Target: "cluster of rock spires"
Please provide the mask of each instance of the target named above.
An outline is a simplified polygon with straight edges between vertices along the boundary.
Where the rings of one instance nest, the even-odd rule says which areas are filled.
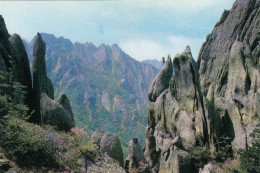
[[[223,138],[228,138],[227,144],[231,144],[234,153],[240,148],[244,149],[251,145],[252,138],[249,135],[260,121],[260,111],[259,107],[260,93],[259,73],[260,43],[260,0],[237,0],[230,11],[225,11],[211,34],[207,36],[206,42],[203,44],[197,63],[193,58],[188,45],[182,54],[177,54],[172,62],[170,57],[163,65],[162,69],[157,75],[150,87],[148,95],[151,102],[148,112],[148,125],[146,129],[146,133],[145,156],[152,168],[152,172],[192,172],[192,164],[190,152],[193,148],[199,145],[209,145],[211,152],[218,151],[218,143],[222,142]],[[175,74],[171,75],[174,67]]]
[[[20,83],[26,87],[26,91],[27,95],[25,100],[17,101],[18,103],[20,102],[24,103],[29,106],[31,110],[35,110],[35,113],[30,117],[30,121],[36,123],[49,124],[55,126],[60,130],[68,131],[75,126],[73,113],[70,104],[69,100],[65,95],[61,95],[60,99],[54,100],[54,91],[51,80],[47,76],[46,70],[45,59],[46,46],[42,39],[40,34],[38,33],[35,40],[33,52],[34,57],[32,70],[33,80],[31,76],[28,57],[22,40],[19,35],[15,34],[11,36],[8,34],[3,17],[0,15],[0,63],[1,71],[7,72],[11,72],[13,76],[13,80]]]

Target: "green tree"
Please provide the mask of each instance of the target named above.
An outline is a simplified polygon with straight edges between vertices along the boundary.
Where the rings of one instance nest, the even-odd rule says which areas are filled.
[[[242,169],[246,170],[250,172],[260,172],[260,124],[258,124],[255,129],[250,135],[253,139],[252,146],[250,146],[247,150],[243,149],[242,149],[239,151],[240,155],[240,164],[242,168]]]

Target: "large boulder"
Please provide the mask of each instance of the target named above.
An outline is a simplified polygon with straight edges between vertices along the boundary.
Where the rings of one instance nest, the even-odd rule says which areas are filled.
[[[136,138],[134,138],[130,140],[129,145],[129,154],[126,159],[125,164],[125,168],[128,172],[135,173],[150,173],[148,163],[145,157],[141,147],[138,142],[138,139]]]
[[[75,124],[73,119],[71,116],[70,112],[67,111],[58,101],[50,99],[45,93],[42,93],[41,95],[40,106],[40,110],[42,118],[42,123],[47,124],[54,126],[56,126],[58,129],[59,130],[69,131],[71,128],[75,126]]]
[[[110,133],[105,133],[102,137],[100,141],[100,150],[105,153],[112,158],[118,161],[121,167],[122,166],[123,168],[123,152],[119,138],[115,135]]]
[[[68,112],[71,117],[71,118],[74,122],[74,117],[71,106],[70,102],[67,96],[65,95],[67,94],[62,94],[58,100],[57,100],[59,104],[63,106],[64,109]]]
[[[96,144],[100,149],[100,144],[101,140],[105,133],[105,132],[101,130],[97,130],[92,134],[91,138],[91,142],[94,144]]]

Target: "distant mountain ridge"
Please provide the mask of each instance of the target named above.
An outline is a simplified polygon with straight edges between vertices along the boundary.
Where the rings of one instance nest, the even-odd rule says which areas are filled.
[[[157,69],[151,65],[139,62],[132,58],[124,52],[115,44],[111,46],[103,44],[97,47],[91,43],[73,43],[68,39],[61,37],[57,38],[51,34],[41,33],[43,39],[46,43],[46,59],[47,73],[53,83],[54,89],[56,94],[55,98],[64,93],[70,98],[75,117],[76,124],[87,125],[87,129],[91,132],[97,129],[118,133],[124,131],[131,136],[136,135],[144,135],[144,129],[147,119],[146,106],[148,103],[147,93],[149,85],[157,73]],[[26,47],[30,61],[32,60],[32,47],[33,39]],[[127,144],[130,139],[127,138],[128,135],[124,135],[126,138],[125,148],[127,148]],[[121,134],[121,141],[124,141]],[[143,143],[144,137],[140,142]]]
[[[162,63],[163,63],[161,59],[161,61],[154,59],[148,59],[141,61],[144,63],[149,64],[155,67],[156,69],[160,70],[162,67]]]

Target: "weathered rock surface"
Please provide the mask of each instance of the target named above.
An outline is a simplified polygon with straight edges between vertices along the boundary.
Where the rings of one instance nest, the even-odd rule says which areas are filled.
[[[20,83],[24,86],[26,86],[26,89],[25,89],[27,93],[26,95],[25,104],[29,105],[30,107],[33,105],[31,105],[33,101],[32,98],[32,80],[30,70],[29,62],[28,58],[27,53],[23,44],[22,40],[18,34],[15,34],[11,36],[10,35],[9,40],[12,46],[12,51],[14,59],[15,57],[15,62],[13,66],[13,70],[14,80]]]
[[[230,11],[224,11],[223,15],[203,45],[199,55],[198,64],[193,60],[189,46],[182,54],[177,54],[173,60],[173,66],[175,73],[171,80],[164,83],[164,89],[154,95],[149,92],[149,97],[152,102],[149,106],[148,111],[148,126],[146,129],[146,136],[145,155],[154,172],[192,172],[192,162],[189,151],[199,145],[208,145],[211,152],[221,150],[218,146],[219,142],[224,142],[223,137],[227,139],[225,142],[232,145],[232,149],[231,153],[251,145],[251,137],[249,135],[260,121],[260,111],[259,107],[260,85],[259,81],[260,69],[259,61],[260,55],[259,51],[260,43],[260,0],[237,0]],[[156,78],[150,87],[152,92],[154,87]],[[211,169],[206,166],[203,171]]]
[[[151,102],[155,102],[157,98],[163,91],[169,87],[169,81],[171,78],[173,73],[173,69],[172,62],[170,57],[169,56],[166,62],[167,63],[164,63],[162,68],[156,76],[150,87],[148,91],[148,95],[149,99]]]
[[[58,100],[54,100],[54,91],[53,86],[51,80],[47,76],[45,60],[46,43],[42,39],[40,34],[38,33],[35,41],[33,51],[34,57],[32,66],[33,74],[33,88],[34,106],[35,112],[31,118],[32,122],[48,124],[55,126],[60,130],[64,130],[67,131],[71,129],[71,128],[75,126],[73,113],[71,108],[70,103],[66,95],[63,94]]]
[[[173,62],[175,73],[171,80],[168,83],[168,89],[164,90],[156,100],[155,102],[150,104],[148,114],[148,126],[146,130],[146,140],[145,155],[154,172],[189,172],[191,162],[189,153],[186,151],[196,146],[196,141],[200,141],[204,142],[207,138],[206,131],[207,133],[207,128],[205,120],[205,115],[203,107],[203,102],[199,84],[199,77],[196,63],[193,59],[189,47],[187,47],[181,55],[177,54],[174,59]]]
[[[115,135],[110,133],[105,132],[101,130],[97,130],[92,134],[91,138],[91,142],[99,147],[100,151],[118,162],[121,167],[123,167],[123,152],[119,138]]]
[[[59,104],[63,106],[63,107],[69,114],[73,122],[74,122],[74,117],[71,106],[70,102],[68,98],[65,94],[62,94],[58,100],[57,100]]]
[[[214,94],[214,99],[210,102],[212,102],[211,110],[216,110],[210,114],[211,120],[209,126],[210,128],[211,138],[218,141],[221,136],[226,136],[231,138],[232,147],[236,150],[240,148],[244,148],[250,144],[251,138],[249,135],[259,121],[259,117],[260,113],[258,108],[259,84],[259,60],[260,54],[259,50],[260,44],[260,27],[259,23],[260,19],[260,0],[246,0],[248,1],[237,0],[230,11],[225,11],[221,19],[216,25],[212,32],[207,38],[206,42],[204,43],[200,52],[198,62],[199,66],[199,70],[203,95],[206,96],[210,89],[208,88],[213,88],[212,94]],[[212,121],[212,117],[214,117],[214,122]]]
[[[95,144],[100,148],[100,144],[101,140],[105,133],[105,132],[101,130],[97,130],[92,134],[91,139],[92,143]]]
[[[41,96],[40,104],[41,120],[42,123],[47,124],[54,126],[55,126],[59,129],[57,130],[63,130],[68,131],[73,127],[75,126],[74,119],[73,121],[73,116],[71,116],[70,112],[67,111],[58,101],[50,99],[45,93],[42,93]]]
[[[11,36],[9,34],[6,27],[3,17],[0,15],[0,71],[9,72],[13,73],[12,74],[12,78],[10,80],[13,82],[18,82],[27,87],[25,90],[27,93],[25,99],[17,98],[13,98],[13,102],[18,103],[24,103],[28,105],[31,109],[31,107],[30,103],[32,103],[32,88],[31,75],[29,65],[28,57],[21,39],[19,35],[15,34]]]
[[[129,154],[126,159],[125,164],[125,168],[128,172],[135,173],[150,173],[148,163],[145,157],[141,147],[138,142],[138,139],[136,138],[134,138],[130,140],[129,145]]]
[[[119,138],[115,135],[110,133],[105,133],[102,137],[100,141],[100,150],[105,153],[112,158],[118,161],[121,167],[123,167],[123,152]]]
[[[86,159],[87,169],[87,173],[122,173],[126,173],[126,172],[122,166],[120,165],[118,161],[110,157],[106,154],[101,153],[97,153],[96,156],[96,160],[95,158],[90,160],[89,158]]]

